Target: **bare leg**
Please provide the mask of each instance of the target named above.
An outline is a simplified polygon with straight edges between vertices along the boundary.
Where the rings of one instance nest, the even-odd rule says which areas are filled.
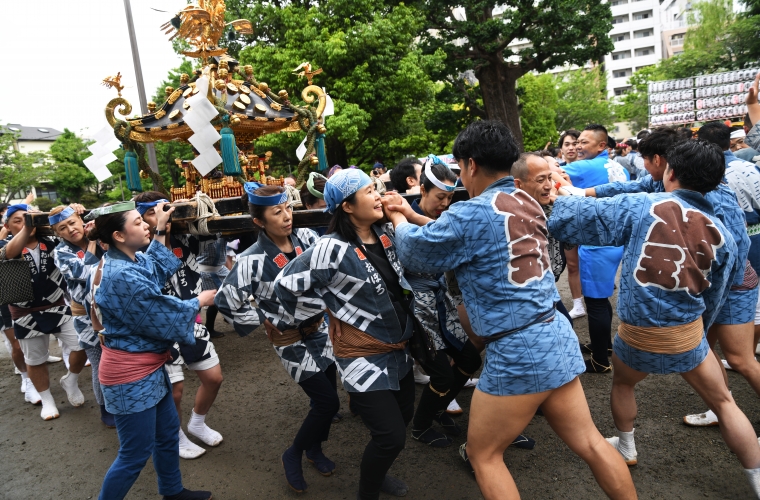
[[[71,351],[69,359],[69,370],[71,373],[78,374],[80,373],[86,363],[87,359],[86,353],[83,349],[78,351]]]
[[[719,325],[718,334],[718,341],[729,365],[744,377],[756,393],[760,396],[760,365],[755,358],[754,327],[752,323],[737,325]],[[725,374],[725,368],[721,362],[718,363]],[[726,385],[728,385],[726,376]]]
[[[612,357],[613,371],[613,382],[610,399],[613,418],[616,427],[619,431],[630,432],[633,430],[634,422],[637,412],[637,408],[634,391],[636,384],[645,378],[647,374],[633,369],[625,365],[614,352]]]
[[[720,330],[720,327],[727,326],[733,326],[731,325],[724,325],[712,324],[708,331],[707,337],[708,343],[711,349],[712,354],[714,355],[720,366],[725,384],[728,388],[728,379],[726,370],[722,363],[720,355],[717,353],[716,346],[718,342],[718,334]]]
[[[210,369],[197,371],[196,372],[201,384],[196,394],[195,401],[194,412],[199,415],[205,415],[209,410],[216,398],[221,385],[223,381],[221,366],[218,364]]]
[[[577,246],[571,250],[565,250],[566,261],[568,273],[568,281],[571,294],[573,299],[577,299],[582,297],[582,291],[580,278],[579,265],[578,248]]]
[[[181,426],[182,421],[181,404],[184,386],[184,381],[180,381],[172,384],[172,394],[175,405]]]
[[[712,411],[718,415],[722,437],[731,451],[735,453],[740,462],[745,469],[754,469],[760,467],[760,448],[753,427],[747,418],[736,405],[724,382],[720,376],[720,371],[719,363],[714,356],[709,356],[696,368],[681,375],[696,391]]]
[[[637,496],[629,470],[622,457],[603,437],[595,426],[579,379],[575,377],[573,381],[553,391],[541,406],[548,423],[561,439],[580,457],[589,465],[596,480],[605,493],[611,498],[620,499],[633,499]]]
[[[27,370],[30,378],[35,388],[39,393],[49,389],[49,374],[46,362],[44,362],[39,365],[27,365]]]
[[[12,360],[17,369],[21,372],[27,372],[26,364],[24,360],[24,356],[17,339],[16,339],[14,334],[14,330],[12,328],[4,331],[6,337],[10,343],[12,348],[11,354]]]

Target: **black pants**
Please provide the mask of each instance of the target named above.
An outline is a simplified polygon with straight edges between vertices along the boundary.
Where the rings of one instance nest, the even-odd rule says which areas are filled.
[[[312,448],[327,440],[333,416],[339,411],[340,403],[336,389],[336,366],[333,362],[325,372],[320,372],[299,383],[304,392],[311,398],[312,404],[309,412],[293,442],[293,446],[296,452],[301,452]]]
[[[413,371],[411,370],[401,381],[399,391],[385,390],[365,392],[351,392],[352,405],[360,415],[365,425],[370,431],[372,439],[365,449],[360,468],[359,498],[363,500],[378,500],[381,484],[387,472],[398,455],[404,447],[406,436],[406,427],[411,420],[414,412],[415,391]]]
[[[555,303],[557,311],[567,318],[571,325],[572,327],[573,325],[573,321],[571,317],[570,316],[568,311],[564,305],[561,300]]]
[[[612,315],[612,308],[608,298],[594,298],[584,297],[587,312],[592,353],[592,359],[601,365],[609,366],[608,349],[612,349],[611,331]]]
[[[443,351],[439,350],[433,362],[421,364],[425,371],[430,377],[430,382],[423,390],[414,418],[413,429],[419,431],[425,430],[432,425],[433,417],[440,411],[446,409],[451,401],[456,397],[472,374],[481,367],[481,355],[468,339],[461,351],[451,346]],[[449,356],[454,360],[454,366],[450,363]]]

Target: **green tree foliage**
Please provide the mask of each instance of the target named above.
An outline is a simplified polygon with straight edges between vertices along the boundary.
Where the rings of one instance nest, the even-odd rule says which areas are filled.
[[[63,134],[59,136],[51,146],[50,153],[53,164],[53,169],[49,176],[49,180],[59,196],[73,202],[80,202],[84,194],[91,190],[96,192],[96,200],[97,198],[98,183],[96,178],[84,165],[83,160],[93,154],[86,148],[93,141],[85,141],[70,130],[64,129]]]
[[[578,70],[557,76],[557,88],[558,102],[556,108],[556,129],[562,131],[574,128],[579,130],[591,123],[598,123],[610,128],[615,120],[614,105],[607,99],[606,78],[600,67],[597,66],[590,70]]]
[[[630,91],[624,95],[619,106],[617,108],[617,114],[618,118],[628,122],[631,130],[638,131],[647,128],[648,124],[648,83],[652,81],[662,80],[662,70],[658,65],[654,65],[643,68],[632,75],[629,80],[631,87]]]
[[[40,183],[50,172],[47,153],[36,151],[28,153],[20,152],[15,145],[19,135],[7,128],[3,128],[0,135],[0,188],[2,188],[2,200],[7,203],[17,195],[22,194],[23,198],[32,186],[38,187]]]
[[[317,3],[305,0],[296,2],[270,2],[253,4],[234,14],[251,20],[257,32],[257,43],[241,50],[239,56],[241,65],[251,64],[258,80],[269,83],[275,90],[286,89],[294,102],[298,102],[306,81],[293,75],[292,70],[306,60],[316,68],[323,68],[323,73],[315,77],[315,84],[326,88],[334,101],[335,115],[327,119],[326,150],[329,164],[370,166],[376,159],[388,162],[409,154],[425,154],[438,149],[451,140],[429,130],[424,116],[434,105],[436,93],[441,91],[428,75],[442,63],[443,55],[439,51],[424,55],[414,41],[423,28],[423,18],[418,10],[398,2],[369,0],[328,0]],[[273,151],[273,166],[296,165],[295,150],[303,133],[268,135],[256,141],[257,152]]]
[[[518,80],[518,95],[520,96],[522,128],[524,145],[525,150],[543,150],[547,142],[555,142],[558,138],[556,123],[558,100],[558,95],[553,75],[548,74],[536,75],[529,73]]]
[[[458,85],[457,82],[471,71],[479,82],[478,90],[483,104],[482,113],[484,117],[499,120],[508,125],[521,142],[516,83],[521,76],[532,71],[542,72],[566,64],[585,65],[589,60],[598,61],[614,47],[608,35],[612,27],[610,5],[605,2],[580,0],[425,0],[420,4],[426,19],[426,29],[422,34],[421,41],[426,52],[431,54],[441,50],[446,54],[446,67],[434,77],[447,81],[455,88],[469,91],[466,85]],[[459,101],[475,111],[474,101],[465,91]],[[529,43],[510,46],[515,40],[525,40]]]

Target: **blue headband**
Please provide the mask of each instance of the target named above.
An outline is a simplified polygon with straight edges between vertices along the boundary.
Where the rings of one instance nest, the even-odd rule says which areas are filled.
[[[64,220],[68,219],[71,215],[75,214],[75,210],[70,207],[66,207],[65,209],[58,213],[53,215],[48,216],[49,225],[52,226]]]
[[[338,171],[326,182],[324,190],[324,199],[327,206],[324,210],[332,214],[343,201],[363,187],[373,182],[368,175],[359,169],[346,169]]]
[[[265,186],[266,185],[255,182],[246,182],[244,185],[244,189],[248,196],[249,203],[260,206],[275,206],[285,202],[288,200],[288,195],[287,190],[277,194],[266,196],[256,195],[255,191]]]
[[[158,203],[169,203],[169,201],[165,199],[162,199],[151,202],[136,202],[136,209],[142,217],[150,208],[156,207]]]
[[[14,213],[18,211],[29,211],[29,206],[26,204],[16,204],[14,205],[10,205],[5,212],[4,221],[7,222]]]
[[[449,168],[448,164],[435,155],[429,154],[426,160],[424,169],[426,177],[434,186],[447,192],[455,191],[456,187],[455,185],[448,185],[439,180],[432,171],[432,165],[437,164],[442,165],[448,169]]]

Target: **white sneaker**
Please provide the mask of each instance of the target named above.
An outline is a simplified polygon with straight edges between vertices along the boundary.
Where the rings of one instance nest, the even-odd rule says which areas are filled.
[[[204,422],[202,425],[188,425],[187,429],[189,434],[194,436],[199,439],[207,445],[212,447],[217,446],[223,441],[222,435],[218,432],[212,429]]]
[[[27,379],[28,380],[25,389],[25,401],[34,405],[41,404],[41,397],[31,381]]]
[[[68,373],[61,378],[60,383],[62,387],[66,392],[69,401],[72,406],[77,407],[82,406],[85,401],[84,395],[79,388],[77,381],[74,380],[69,371]]]
[[[91,366],[91,363],[89,359],[88,358],[84,366],[87,367]]]
[[[723,365],[726,370],[733,370],[733,369],[725,359],[721,359]]]
[[[62,358],[60,357],[49,355],[47,361],[47,363],[54,363],[61,362],[62,360]]]
[[[15,366],[15,363],[14,365],[14,374],[17,375],[21,375],[21,373],[19,369]]]
[[[21,386],[20,390],[22,393],[26,393],[27,381],[30,379],[26,378],[22,378],[21,382]]]
[[[633,454],[629,455],[624,454],[620,451],[619,446],[619,437],[615,436],[616,437],[612,437],[606,438],[606,441],[610,443],[614,448],[620,452],[624,459],[626,465],[632,466],[637,464],[637,452],[634,450]]]
[[[421,367],[415,363],[413,368],[414,376],[415,383],[425,385],[430,382],[430,377],[422,372]]]
[[[466,388],[473,388],[477,386],[479,379],[480,378],[470,378],[464,385],[463,387]]]
[[[454,415],[458,415],[463,413],[462,409],[458,404],[455,398],[448,406],[446,410],[446,413]]]
[[[201,447],[190,441],[184,433],[180,427],[179,434],[179,456],[184,459],[195,459],[205,454],[206,450]]]
[[[709,410],[704,413],[688,415],[683,418],[684,423],[689,426],[700,427],[715,426],[719,425],[718,417],[713,411]]]
[[[576,319],[587,315],[585,308],[582,304],[577,304],[569,311],[569,315],[572,319]]]

